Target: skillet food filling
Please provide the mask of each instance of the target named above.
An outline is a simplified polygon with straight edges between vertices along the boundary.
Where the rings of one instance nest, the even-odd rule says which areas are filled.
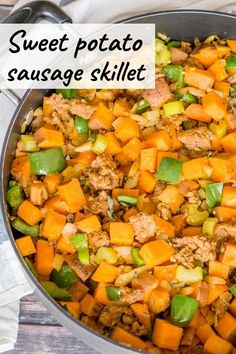
[[[164,354],[234,354],[236,342],[236,138],[236,40],[222,40],[212,35],[203,42],[195,40],[194,44],[172,40],[161,34],[156,40],[156,88],[151,90],[84,90],[62,89],[43,99],[43,106],[30,113],[23,125],[12,166],[7,197],[10,209],[10,220],[16,236],[16,243],[29,268],[45,290],[67,311],[85,325],[116,341],[151,353]]]

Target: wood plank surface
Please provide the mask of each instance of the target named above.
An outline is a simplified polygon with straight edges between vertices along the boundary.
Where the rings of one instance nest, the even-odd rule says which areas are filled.
[[[18,339],[14,350],[6,352],[9,354],[43,354],[47,353],[52,354],[97,354],[99,353],[90,348],[77,338],[69,333],[66,329],[59,324],[53,315],[50,314],[42,303],[33,295],[29,295],[21,300],[21,306],[19,324],[20,322],[19,328]]]

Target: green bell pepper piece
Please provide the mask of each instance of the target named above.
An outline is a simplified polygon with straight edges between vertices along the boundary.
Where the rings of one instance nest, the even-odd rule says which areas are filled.
[[[182,169],[182,162],[183,161],[168,157],[164,157],[161,161],[161,162],[156,174],[157,179],[160,180],[170,183],[179,183],[181,175]]]
[[[122,294],[119,288],[114,287],[110,286],[109,286],[107,287],[106,288],[106,292],[109,299],[109,300],[113,301],[117,301],[121,299],[120,298]]]
[[[63,97],[68,99],[75,98],[79,98],[80,96],[80,91],[77,89],[58,89],[55,91],[59,94],[60,92],[63,96]]]
[[[176,295],[172,298],[171,307],[171,322],[175,325],[181,327],[185,327],[190,323],[196,312],[198,308],[199,304],[199,302],[195,299],[191,297],[184,295]]]
[[[190,104],[192,103],[196,103],[198,102],[197,97],[188,92],[187,92],[182,96],[181,100],[185,102]]]
[[[229,289],[234,296],[235,298],[236,296],[236,284],[233,284]]]
[[[62,150],[59,146],[55,148],[50,149],[32,153],[27,156],[29,156],[30,166],[32,174],[39,175],[49,175],[60,172],[66,167],[64,155]]]
[[[227,70],[231,70],[236,69],[236,55],[232,55],[230,56],[226,59],[226,63],[225,67]]]
[[[38,277],[38,273],[31,259],[27,257],[24,258],[25,262],[32,273],[37,279]]]
[[[78,257],[81,263],[87,265],[90,263],[89,254],[89,250],[87,237],[85,234],[79,233],[81,234],[76,234],[76,235],[70,238],[70,240],[71,244],[75,247],[78,252]]]
[[[179,48],[181,45],[181,43],[182,42],[173,40],[167,43],[167,48],[169,49],[173,47]]]
[[[89,120],[85,119],[82,117],[77,116],[75,119],[75,125],[79,134],[87,134],[89,132],[88,121]]]
[[[21,204],[23,200],[22,196],[21,187],[17,185],[7,191],[7,200],[9,204],[12,208],[16,208]]]
[[[16,217],[11,223],[13,228],[23,234],[26,235],[33,237],[37,237],[39,234],[39,226],[38,224],[34,225],[29,225],[23,221],[23,220],[18,217]]]
[[[211,210],[215,205],[220,204],[222,196],[223,188],[223,183],[212,183],[214,184],[210,184],[206,185],[205,189],[206,193],[206,200],[208,205]]]
[[[50,281],[40,281],[40,283],[44,289],[45,289],[48,294],[56,300],[67,300],[71,299],[71,296],[66,289],[60,288],[54,283]]]
[[[17,184],[17,182],[13,180],[10,180],[8,185],[8,189],[10,189],[16,186]]]
[[[146,108],[150,107],[150,105],[148,101],[146,100],[142,100],[134,104],[132,111],[135,113],[141,114]]]
[[[125,207],[127,205],[136,205],[138,198],[133,196],[123,195],[118,195],[117,198],[118,201],[123,205],[122,203],[124,203]]]
[[[190,121],[184,121],[183,120],[182,125],[183,130],[188,130],[192,129],[192,122]]]
[[[51,280],[60,288],[67,288],[74,284],[76,282],[77,278],[75,273],[72,268],[68,265],[63,265],[59,271],[58,271],[54,269],[52,273],[51,274]]]
[[[139,249],[137,248],[132,248],[131,250],[131,254],[133,261],[136,265],[141,266],[145,265],[145,263],[141,257],[139,253]]]
[[[90,131],[90,134],[87,141],[90,142],[94,143],[96,140],[97,136],[97,132],[95,131]]]
[[[178,65],[168,65],[164,67],[163,66],[163,71],[166,77],[170,80],[178,83],[178,87],[182,87],[184,86],[183,73],[183,67]]]

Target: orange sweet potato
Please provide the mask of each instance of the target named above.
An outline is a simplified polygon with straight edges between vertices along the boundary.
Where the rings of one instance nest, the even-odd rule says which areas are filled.
[[[159,265],[169,260],[172,255],[175,254],[175,250],[166,242],[163,240],[154,240],[156,241],[152,241],[148,242],[141,247],[140,251],[140,255],[148,267],[152,267],[156,265]]]
[[[166,131],[162,130],[155,132],[148,136],[146,140],[145,141],[145,145],[147,148],[150,147],[154,147],[159,151],[168,151],[171,149],[172,145],[171,137],[169,135]]]
[[[34,225],[38,223],[42,218],[42,215],[39,208],[35,206],[27,200],[24,200],[20,205],[17,211],[17,215],[22,219],[28,224],[30,225]]]
[[[155,323],[153,334],[153,340],[154,344],[161,348],[163,348],[173,350],[178,350],[183,333],[183,328],[178,327],[173,325],[169,322],[168,321],[156,318]]]
[[[209,165],[208,160],[206,157],[201,157],[203,158],[199,158],[186,161],[183,164],[183,168],[182,172],[183,174],[183,178],[187,180],[190,179],[190,180],[195,179],[208,179],[211,175],[212,171],[212,167]]]
[[[40,275],[44,275],[46,276],[50,275],[51,271],[53,270],[54,250],[53,246],[47,241],[45,240],[38,240],[36,246],[35,265],[37,271]]]
[[[156,179],[154,175],[148,171],[143,170],[140,174],[138,184],[141,189],[145,192],[150,193],[152,193],[156,185]]]
[[[54,211],[49,211],[47,214],[45,219],[44,219],[42,231],[42,235],[50,240],[58,240],[61,235],[62,230],[66,223],[66,218],[65,216]]]
[[[23,187],[26,187],[28,185],[31,175],[30,165],[29,160],[27,156],[21,156],[14,159],[11,168],[11,172],[15,179],[21,183]]]
[[[227,222],[231,220],[236,218],[236,209],[225,207],[217,207],[213,210],[215,210],[216,214],[217,217],[219,222]]]
[[[117,267],[108,263],[104,261],[100,263],[96,270],[91,277],[93,281],[104,283],[114,282],[115,279],[117,275],[118,269]]]
[[[110,225],[110,239],[112,244],[125,245],[131,245],[134,239],[134,230],[132,225],[128,223],[118,222],[111,222]]]
[[[140,170],[146,170],[153,171],[156,169],[157,159],[157,150],[154,146],[153,148],[142,149],[141,151],[140,166]]]
[[[225,117],[227,113],[227,110],[225,101],[218,95],[213,91],[211,91],[205,95],[202,99],[202,103],[204,111],[211,117],[215,120],[219,121],[221,119]]]
[[[62,179],[62,174],[58,173],[57,174],[49,175],[44,177],[43,183],[44,183],[49,194],[54,194],[57,190],[58,185],[61,183]]]
[[[196,334],[202,343],[204,344],[210,336],[215,334],[215,333],[211,326],[207,323],[204,324],[197,328]]]
[[[89,120],[89,128],[92,130],[100,130],[98,129],[110,130],[110,129],[115,118],[114,114],[102,103],[99,103],[97,108],[91,116]]]
[[[221,337],[234,345],[236,344],[236,321],[235,317],[230,314],[229,312],[225,312],[225,313],[222,318],[219,319],[216,330]]]
[[[132,118],[128,117],[119,117],[114,121],[113,126],[115,129],[115,133],[116,137],[122,141],[124,143],[125,143],[134,137],[137,137],[137,139],[140,135],[140,131],[139,126]]]
[[[40,148],[44,148],[61,147],[64,145],[64,138],[62,132],[54,129],[50,129],[43,127],[41,127],[35,131],[34,136],[38,144],[39,149]]]
[[[218,53],[216,48],[212,46],[209,46],[202,48],[196,52],[193,56],[195,58],[203,65],[207,68],[215,62],[218,58]]]
[[[87,203],[80,185],[80,183],[78,179],[73,178],[71,181],[65,184],[58,187],[59,194],[62,200],[64,200],[68,205],[70,209],[70,212],[73,213],[78,211],[83,208],[83,206],[87,204]]]
[[[127,344],[132,347],[138,349],[145,350],[147,345],[146,344],[143,340],[136,336],[121,328],[117,326],[116,326],[111,335],[111,339],[112,339],[121,343],[126,344]]]
[[[220,140],[221,145],[222,145],[225,152],[234,153],[236,153],[236,132],[234,132],[229,134],[228,134]]]
[[[77,222],[77,225],[80,231],[87,233],[91,233],[92,232],[98,231],[101,229],[101,225],[99,220],[97,216],[95,215],[91,215]]]
[[[214,81],[214,75],[210,72],[202,69],[186,67],[184,79],[184,81],[187,85],[191,86],[204,90],[208,90],[208,89],[213,87]]]
[[[94,298],[100,303],[104,305],[108,305],[111,301],[109,299],[107,295],[107,291],[106,290],[107,284],[103,282],[101,283],[102,282],[98,283],[95,289],[94,294]]]
[[[221,202],[221,206],[225,207],[236,208],[236,188],[228,186],[224,186],[222,196]]]
[[[204,352],[207,354],[232,354],[233,348],[231,344],[225,340],[216,335],[211,335],[207,340],[204,345]]]
[[[123,153],[127,159],[129,161],[133,161],[135,160],[140,156],[143,144],[142,143],[137,137],[133,137],[124,145],[122,149]]]
[[[103,135],[106,137],[107,146],[106,147],[105,154],[110,155],[112,156],[117,154],[121,152],[122,150],[122,149],[119,142],[116,138],[113,132],[108,132]]]
[[[228,76],[228,75],[225,69],[225,60],[223,59],[218,59],[210,66],[208,70],[209,70],[214,73],[215,79],[215,80],[220,81],[221,81],[225,80]]]
[[[16,240],[16,244],[20,252],[23,257],[36,253],[36,249],[33,242],[31,237],[29,236],[25,236]]]
[[[166,235],[171,238],[175,237],[175,230],[173,224],[159,217],[158,215],[154,214],[153,213],[153,217],[154,219],[156,224],[156,228],[157,232],[161,234]]]
[[[204,110],[202,105],[200,104],[192,103],[187,107],[185,111],[185,115],[189,118],[200,121],[208,123],[210,123],[212,119]]]

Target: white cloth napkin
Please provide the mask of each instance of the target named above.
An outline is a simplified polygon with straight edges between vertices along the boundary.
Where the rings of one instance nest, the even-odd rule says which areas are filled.
[[[109,23],[121,20],[128,17],[148,12],[152,12],[162,10],[183,8],[194,9],[204,9],[231,12],[236,11],[236,1],[228,0],[177,0],[173,5],[173,0],[75,0],[62,8],[70,15],[74,23]],[[4,352],[13,348],[16,341],[18,328],[19,303],[18,299],[33,291],[27,281],[6,234],[0,213],[0,265],[1,269],[0,276],[0,352]],[[9,109],[13,112],[13,107],[9,102],[5,102],[6,98],[0,97],[1,108],[0,129],[0,149],[2,145],[4,134],[7,128],[6,119],[7,116],[10,120]],[[28,0],[20,0],[15,7],[19,7],[28,2]],[[54,2],[60,5],[60,0],[52,0]]]

